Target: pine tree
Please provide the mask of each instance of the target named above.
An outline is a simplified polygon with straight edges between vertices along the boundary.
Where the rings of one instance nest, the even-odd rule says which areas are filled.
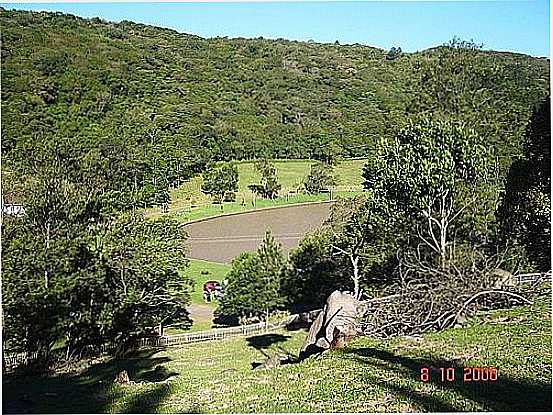
[[[219,306],[219,312],[226,316],[249,317],[257,316],[263,318],[269,312],[277,309],[283,305],[283,300],[280,294],[280,281],[285,262],[280,245],[275,240],[270,231],[267,231],[264,239],[256,253],[243,253],[233,260],[232,268],[227,277],[229,282]]]

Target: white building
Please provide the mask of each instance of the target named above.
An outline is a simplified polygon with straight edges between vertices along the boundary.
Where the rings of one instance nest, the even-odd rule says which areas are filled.
[[[18,216],[19,217],[24,215],[25,214],[25,210],[23,206],[24,205],[19,204],[5,203],[7,204],[2,204],[2,213],[6,215]]]

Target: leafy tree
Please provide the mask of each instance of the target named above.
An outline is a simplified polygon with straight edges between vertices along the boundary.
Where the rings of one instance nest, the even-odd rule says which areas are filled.
[[[366,196],[361,196],[351,199],[343,200],[333,206],[328,224],[330,230],[334,236],[330,246],[332,255],[345,257],[347,265],[344,269],[345,273],[351,280],[350,290],[356,298],[360,298],[362,285],[378,282],[374,275],[364,275],[372,268],[382,263],[394,254],[394,250],[399,244],[402,238],[398,236],[399,222],[395,216],[395,212],[389,208],[388,204],[379,200],[374,195],[370,194]]]
[[[498,213],[504,237],[522,243],[530,260],[534,262],[540,270],[546,271],[551,269],[551,255],[550,251],[551,237],[551,199],[550,195],[551,177],[551,116],[550,97],[547,97],[535,111],[528,125],[524,147],[523,157],[514,161],[507,177],[505,192]]]
[[[243,317],[260,317],[281,307],[283,303],[280,293],[281,276],[285,261],[280,246],[275,240],[270,231],[267,231],[263,241],[256,253],[243,253],[232,261],[232,268],[227,276],[229,283],[219,304],[219,312],[225,315]]]
[[[221,203],[223,200],[228,201],[234,201],[236,196],[235,194],[238,190],[238,170],[235,164],[222,162],[223,163],[213,164],[209,165],[203,173],[203,181],[201,189],[203,193],[211,195],[217,203]]]
[[[312,309],[321,306],[333,290],[347,290],[360,297],[361,290],[370,291],[387,282],[388,276],[382,269],[395,254],[395,250],[401,241],[398,221],[394,217],[394,212],[384,210],[384,205],[375,201],[370,194],[350,199],[339,200],[332,208],[330,217],[326,224],[318,231],[305,237],[296,249],[291,252],[289,266],[283,278],[282,289],[288,305],[293,308],[298,303]]]
[[[402,52],[402,51],[401,47],[395,48],[397,47],[392,47],[387,54],[386,57],[387,60],[394,60],[401,56]]]
[[[350,288],[348,279],[344,277],[342,268],[338,262],[339,258],[332,256],[331,248],[332,234],[326,229],[316,231],[305,236],[300,242],[298,246],[291,251],[288,266],[283,274],[281,289],[282,294],[286,301],[286,306],[295,311],[313,310],[322,306],[330,293],[336,289],[346,290]]]
[[[310,166],[310,171],[304,181],[304,188],[307,193],[315,194],[320,193],[323,189],[327,189],[328,187],[337,184],[333,175],[333,170],[332,166],[324,163],[315,163]]]
[[[255,168],[261,176],[261,184],[253,184],[248,186],[253,192],[264,198],[271,199],[276,198],[282,186],[278,182],[276,173],[276,169],[273,163],[266,159],[263,159],[255,163]]]
[[[364,186],[373,193],[376,200],[417,223],[417,235],[425,245],[444,261],[454,235],[462,229],[457,224],[461,219],[474,220],[480,218],[484,223],[489,218],[491,209],[489,204],[479,198],[487,187],[494,184],[490,179],[493,165],[493,160],[482,140],[473,130],[460,123],[437,121],[424,121],[417,124],[411,124],[403,129],[392,142],[388,143],[383,140],[379,143],[376,154],[363,168]],[[471,223],[464,237],[474,234],[475,224]]]
[[[65,340],[68,350],[77,351],[85,345],[111,343],[123,349],[138,336],[150,333],[158,326],[171,321],[189,324],[185,308],[189,295],[191,282],[179,276],[177,271],[186,265],[185,255],[185,235],[174,221],[146,222],[140,214],[129,214],[122,216],[102,215],[101,196],[86,188],[76,185],[59,174],[54,164],[51,171],[41,171],[25,189],[25,215],[20,218],[9,218],[2,225],[3,257],[3,332],[7,347],[19,351],[37,351],[42,355],[47,355],[57,341]]]
[[[161,333],[165,324],[179,322],[185,327],[191,326],[185,306],[189,303],[192,281],[181,276],[178,271],[188,265],[185,258],[186,246],[186,235],[182,228],[173,220],[163,219],[156,221],[146,221],[139,216],[129,215],[120,219],[112,225],[102,241],[101,255],[105,263],[112,287],[110,307],[104,307],[100,320],[106,325],[100,325],[101,334],[115,343],[124,344],[152,331],[152,327],[159,327]],[[106,312],[110,317],[105,322]]]

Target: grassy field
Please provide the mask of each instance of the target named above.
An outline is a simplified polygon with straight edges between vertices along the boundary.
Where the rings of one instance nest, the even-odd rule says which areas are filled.
[[[297,355],[305,336],[305,331],[282,332],[157,351],[144,352],[134,358],[98,362],[80,372],[48,377],[4,377],[3,400],[4,410],[30,410],[34,412],[193,412],[311,412],[504,411],[538,410],[547,411],[551,409],[551,328],[550,297],[546,296],[531,306],[482,314],[470,320],[465,327],[428,335],[423,338],[397,338],[382,342],[360,337],[345,349],[275,369],[252,371],[252,365],[277,352]],[[494,382],[463,382],[463,367],[488,367],[498,368],[498,379]],[[113,385],[114,375],[125,368],[136,383],[127,386]],[[455,369],[455,382],[440,381],[439,367]],[[430,379],[427,383],[420,380],[420,372],[423,367],[431,368]]]
[[[254,167],[254,162],[237,162],[239,177],[239,188],[235,202],[226,202],[221,205],[213,205],[209,197],[201,192],[202,178],[198,175],[171,192],[171,200],[167,214],[174,215],[180,221],[189,221],[224,214],[282,205],[327,200],[331,196],[327,193],[315,195],[307,195],[296,192],[308,173],[313,160],[275,160],[274,162],[279,182],[282,186],[279,197],[274,200],[265,200],[255,197],[249,189],[248,185],[259,182],[260,178]],[[332,197],[350,197],[362,191],[362,169],[365,159],[343,160],[334,168],[337,184],[333,189]],[[152,208],[145,211],[145,217],[158,217],[162,214],[160,208]]]
[[[191,278],[194,282],[194,290],[191,295],[191,300],[192,304],[204,304],[203,297],[203,284],[210,280],[215,280],[221,282],[225,279],[225,275],[229,272],[231,267],[227,265],[202,260],[190,259],[189,261],[189,265],[185,270],[181,271],[181,275]]]
[[[212,329],[212,317],[205,316],[204,313],[198,313],[197,308],[207,308],[211,311],[215,310],[217,306],[217,302],[213,301],[209,303],[204,303],[203,296],[203,284],[210,280],[215,280],[222,282],[230,269],[228,265],[206,261],[193,259],[189,259],[189,266],[185,269],[181,271],[181,275],[191,278],[194,282],[194,286],[191,295],[191,307],[188,308],[191,313],[193,324],[189,331],[170,327],[165,330],[166,334],[171,335],[191,331],[200,331]]]

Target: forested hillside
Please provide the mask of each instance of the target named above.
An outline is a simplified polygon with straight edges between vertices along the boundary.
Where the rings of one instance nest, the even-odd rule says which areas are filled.
[[[99,185],[104,191],[118,193],[116,207],[129,206],[131,200],[147,206],[167,199],[167,190],[201,169],[207,161],[264,157],[329,159],[338,156],[369,156],[376,139],[393,137],[398,128],[423,114],[467,120],[492,144],[506,169],[513,154],[519,153],[519,144],[532,107],[545,96],[549,86],[548,60],[518,54],[484,51],[467,42],[456,42],[419,53],[392,55],[383,50],[361,45],[323,44],[283,40],[214,38],[208,39],[126,21],[117,24],[56,13],[12,11],[0,11],[2,31],[2,152],[4,171],[11,173],[4,184],[6,190],[44,166],[60,165],[60,172],[75,182]]]
[[[257,253],[240,257],[230,274],[237,277],[230,287],[255,287],[240,291],[264,300],[257,310],[239,309],[246,297],[227,295],[232,301],[222,302],[223,314],[251,315],[303,305],[318,308],[334,289],[354,289],[355,297],[402,276],[391,271],[409,266],[410,277],[440,288],[440,304],[448,307],[490,280],[496,267],[514,270],[525,256],[514,252],[512,261],[503,260],[498,241],[520,241],[541,271],[549,270],[550,258],[541,241],[548,240],[550,164],[541,162],[541,148],[550,141],[546,100],[549,89],[549,60],[517,54],[486,51],[474,43],[455,39],[446,44],[420,53],[406,54],[363,46],[259,39],[207,39],[125,21],[118,24],[55,13],[1,10],[2,194],[4,202],[22,202],[24,215],[2,215],[2,313],[5,350],[37,353],[47,368],[51,351],[64,346],[68,356],[91,346],[113,345],[122,354],[140,337],[163,331],[163,325],[190,327],[187,308],[194,282],[180,273],[187,266],[188,236],[173,218],[145,219],[143,208],[167,204],[170,189],[203,171],[202,193],[224,199],[238,190],[238,167],[210,162],[223,160],[262,159],[254,165],[260,177],[244,185],[271,202],[286,182],[278,183],[275,167],[266,158],[313,159],[325,162],[310,166],[310,176],[331,170],[332,162],[341,157],[363,157],[364,170],[351,164],[346,178],[362,177],[363,195],[337,203],[326,228],[306,238],[289,258],[284,257],[270,233]],[[501,221],[516,230],[498,234],[495,213],[513,157],[524,156],[510,173]],[[419,296],[431,300],[418,315],[429,317],[440,310],[429,295]],[[517,183],[521,171],[537,183]],[[322,186],[303,186],[307,192],[319,193]],[[209,188],[228,179],[228,189]],[[255,288],[262,277],[264,297]],[[528,166],[538,166],[533,176],[527,174]],[[411,305],[396,308],[411,312]]]

